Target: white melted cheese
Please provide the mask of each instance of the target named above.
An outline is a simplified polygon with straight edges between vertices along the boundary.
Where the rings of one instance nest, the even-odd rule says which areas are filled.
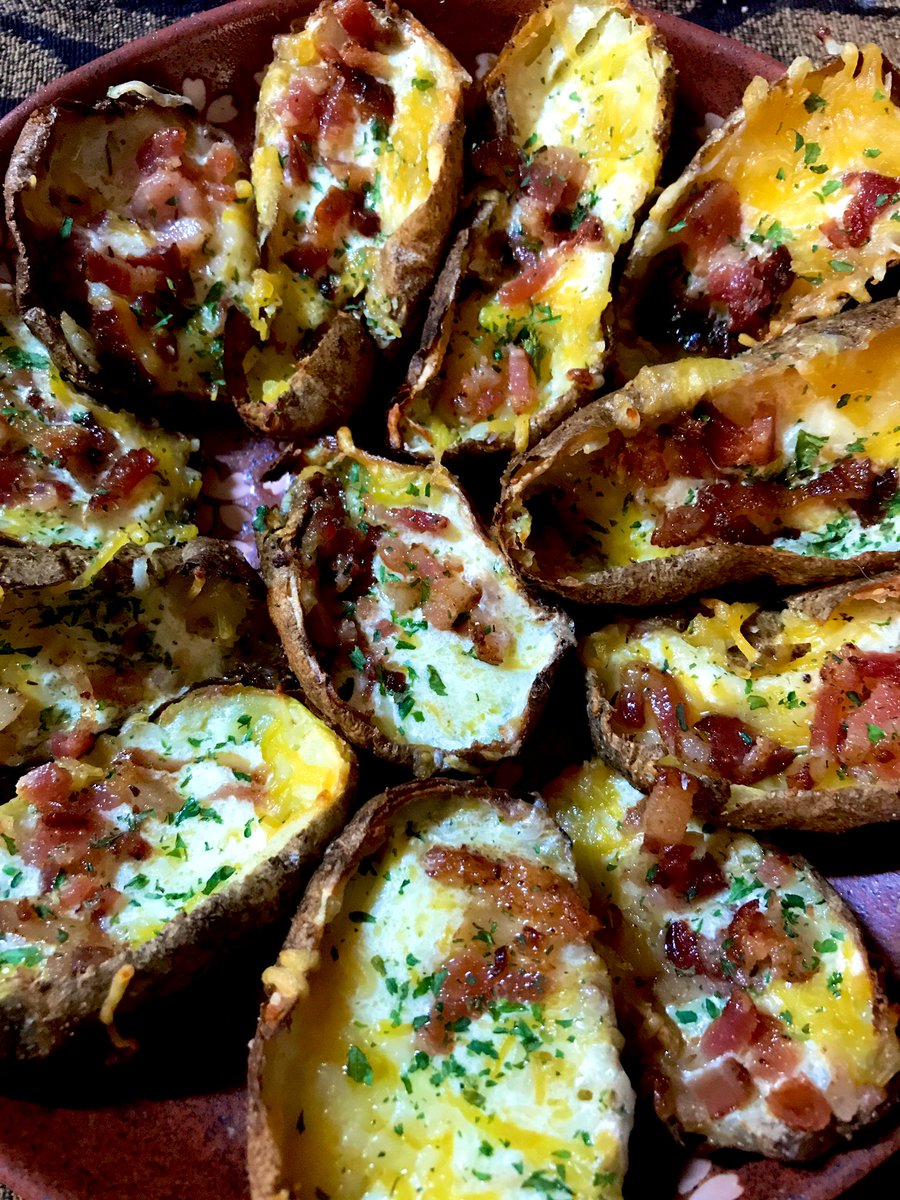
[[[132,756],[154,763],[149,805],[142,808],[139,790],[134,805],[122,804],[100,814],[109,828],[98,841],[135,828],[150,846],[149,856],[139,860],[121,858],[107,883],[129,899],[122,911],[98,920],[113,950],[139,946],[158,934],[179,914],[191,912],[209,896],[238,885],[334,803],[339,803],[348,782],[353,757],[345,744],[295,699],[252,688],[215,686],[197,690],[153,719],[132,717],[118,735],[103,736],[90,756],[79,762],[63,760],[79,782],[88,785],[128,773]],[[0,997],[14,987],[18,968],[39,968],[48,956],[63,955],[77,943],[79,922],[92,923],[89,910],[66,911],[60,898],[64,877],[43,888],[39,872],[24,861],[17,842],[28,840],[35,830],[36,811],[18,795],[0,809],[0,900],[29,899],[47,924],[45,938],[35,942],[16,932],[0,933]],[[162,792],[166,808],[153,808],[153,797]]]
[[[632,1091],[618,1061],[619,1046],[605,968],[595,952],[581,941],[560,948],[557,968],[540,1004],[502,1001],[458,1024],[452,1046],[431,1054],[420,1030],[433,1006],[445,963],[462,949],[461,933],[484,920],[485,940],[471,943],[490,957],[493,902],[475,891],[428,877],[423,858],[432,846],[465,847],[501,861],[515,855],[575,882],[569,846],[540,805],[515,819],[482,802],[444,798],[404,809],[386,849],[349,881],[340,911],[328,929],[321,962],[280,1046],[273,1047],[264,1087],[286,1073],[272,1093],[289,1110],[290,1128],[303,1131],[286,1140],[287,1177],[296,1181],[297,1194],[404,1200],[423,1195],[495,1198],[534,1194],[613,1198],[620,1196],[633,1104]]]
[[[644,1048],[648,1066],[663,1071],[677,1088],[698,1074],[697,1056],[703,1034],[727,1003],[732,988],[729,982],[675,969],[664,949],[669,923],[684,920],[697,935],[720,938],[738,910],[748,902],[775,914],[785,933],[802,949],[809,978],[794,983],[778,977],[766,966],[756,975],[748,995],[760,1011],[778,1020],[782,1036],[790,1039],[801,1059],[792,1074],[803,1073],[824,1093],[838,1119],[849,1120],[872,1107],[900,1066],[900,1046],[895,1031],[876,1022],[874,981],[857,928],[845,917],[840,901],[800,864],[784,865],[785,882],[776,888],[762,884],[756,873],[767,851],[751,835],[720,830],[704,832],[695,820],[689,827],[702,853],[709,852],[722,870],[729,889],[701,899],[674,899],[667,890],[653,885],[655,857],[642,849],[643,831],[624,825],[627,812],[642,800],[642,794],[597,760],[561,777],[546,793],[552,813],[573,840],[576,864],[591,886],[596,901],[616,905],[625,919],[611,952],[623,975],[618,999],[647,1032]],[[757,1128],[775,1139],[791,1133],[766,1105],[766,1096],[784,1080],[782,1075],[769,1080],[753,1075],[756,1091],[746,1104],[718,1120],[699,1120],[690,1109],[679,1112],[687,1127],[706,1133],[720,1146],[744,1146]],[[638,980],[651,980],[651,988],[633,987]]]

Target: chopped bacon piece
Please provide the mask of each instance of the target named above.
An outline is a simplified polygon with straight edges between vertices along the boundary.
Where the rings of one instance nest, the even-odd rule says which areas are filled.
[[[56,763],[47,763],[32,770],[20,778],[17,785],[17,792],[27,803],[32,804],[40,813],[52,812],[66,803],[71,793],[73,782],[72,774],[65,768]]]
[[[704,267],[714,253],[740,237],[742,221],[739,194],[734,186],[722,180],[713,180],[704,184],[692,195],[688,197],[673,215],[672,225],[677,231],[677,241],[686,246],[688,267],[693,270],[702,263]]]
[[[668,889],[687,899],[702,898],[728,889],[728,884],[720,865],[710,853],[705,853],[699,858],[694,858],[694,847],[688,844],[680,843],[662,847],[658,853],[658,867],[653,881],[657,886]]]
[[[526,921],[530,927],[569,940],[582,940],[597,929],[599,923],[587,910],[573,885],[547,867],[537,866],[513,854],[502,860],[493,860],[466,847],[433,846],[428,852],[425,861],[426,872],[431,878],[462,887],[479,887],[496,893],[498,905]]]
[[[847,173],[843,178],[843,186],[856,189],[844,212],[841,223],[833,219],[826,222],[820,227],[832,246],[839,249],[860,248],[869,240],[875,219],[881,214],[887,215],[889,208],[900,200],[900,179],[879,174],[875,172],[864,171]]]
[[[444,964],[442,971],[446,973],[426,1023],[419,1033],[432,1051],[447,1050],[453,1043],[453,1025],[463,1017],[477,1015],[499,999],[539,1003],[547,991],[549,961],[539,968],[528,951],[504,945],[496,948],[488,957],[469,951],[452,958]]]
[[[456,413],[473,420],[483,420],[502,407],[508,394],[508,380],[506,372],[508,358],[504,358],[503,364],[499,367],[493,362],[480,363],[464,375],[451,401],[452,407]]]
[[[691,1081],[690,1090],[704,1107],[711,1118],[717,1120],[745,1106],[755,1094],[755,1088],[748,1069],[731,1057],[720,1063],[711,1067]]]
[[[665,938],[665,951],[668,958],[678,970],[702,973],[704,965],[697,937],[688,923],[682,919],[668,923]]]
[[[54,733],[49,740],[50,753],[56,758],[78,758],[87,753],[93,746],[96,739],[96,732],[83,728],[77,728],[68,733]]]
[[[783,1034],[778,1019],[759,1011],[759,1022],[753,1037],[751,1051],[754,1062],[753,1072],[755,1076],[768,1080],[772,1080],[790,1075],[800,1063],[800,1053],[795,1043]]]
[[[706,287],[708,299],[714,305],[721,305],[727,316],[728,341],[735,351],[740,347],[739,334],[758,335],[783,294],[791,285],[795,277],[789,251],[783,244],[766,257],[757,257],[738,263],[725,260],[712,265],[707,276]]]
[[[759,1023],[758,1010],[746,992],[741,989],[734,988],[726,1006],[716,1019],[706,1028],[701,1040],[701,1051],[709,1059],[719,1058],[727,1054],[738,1056],[744,1053],[750,1046]]]
[[[388,518],[409,529],[422,532],[441,532],[449,528],[449,519],[441,514],[421,509],[409,507],[388,509]]]
[[[800,1075],[788,1080],[770,1092],[766,1098],[766,1104],[775,1117],[796,1131],[813,1132],[826,1128],[831,1121],[832,1113],[829,1103],[821,1091],[804,1075]]]
[[[88,506],[90,510],[112,511],[117,509],[149,475],[153,473],[157,466],[157,459],[146,447],[127,451],[114,462],[102,480],[99,488],[91,497]]]
[[[346,34],[361,46],[372,51],[378,42],[388,40],[392,31],[377,20],[374,9],[364,0],[334,0],[333,13]]]
[[[508,360],[508,373],[510,398],[513,411],[518,415],[533,412],[537,406],[538,398],[536,379],[529,357],[523,348],[516,344],[509,347]]]
[[[177,168],[181,163],[186,141],[186,131],[176,127],[156,129],[145,141],[138,150],[136,156],[136,164],[142,174],[148,174],[160,168]]]
[[[658,769],[656,782],[648,796],[644,816],[644,846],[676,844],[682,841],[692,814],[693,800],[698,787],[697,780],[672,768],[664,767]]]
[[[497,294],[497,300],[504,308],[512,308],[528,304],[543,289],[549,284],[565,261],[562,253],[557,250],[543,253],[532,266],[528,267],[500,288]]]
[[[717,714],[703,717],[693,726],[708,739],[709,753],[709,765],[717,775],[733,783],[751,786],[765,778],[780,774],[794,761],[796,753],[763,735],[754,733],[739,719]]]
[[[718,468],[723,468],[746,465],[763,466],[773,461],[776,456],[775,436],[776,430],[774,405],[764,403],[753,415],[748,426],[735,423],[711,405],[711,419],[704,423],[704,439],[712,460]]]

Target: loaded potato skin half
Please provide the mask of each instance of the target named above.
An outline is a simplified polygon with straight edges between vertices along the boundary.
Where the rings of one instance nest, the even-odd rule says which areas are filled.
[[[854,918],[831,887],[800,857],[790,857],[745,833],[716,830],[691,816],[694,780],[669,767],[647,797],[597,759],[565,774],[545,792],[552,813],[573,840],[576,866],[591,887],[593,911],[606,914],[611,933],[607,948],[619,1016],[643,1057],[645,1081],[659,1115],[676,1135],[699,1134],[709,1147],[733,1148],[783,1159],[810,1159],[881,1115],[896,1097],[900,1055],[896,1008],[887,1001]]]
[[[617,366],[630,378],[641,364],[687,354],[732,355],[758,341],[767,341],[805,320],[829,316],[853,301],[863,304],[871,298],[867,286],[881,281],[887,268],[898,258],[900,208],[900,112],[894,69],[875,45],[845,46],[840,57],[815,70],[808,59],[797,59],[784,77],[771,85],[756,77],[747,88],[742,105],[702,146],[684,173],[660,195],[637,235],[622,283],[622,302],[617,308]]]
[[[410,14],[390,3],[383,8],[364,0],[337,0],[320,5],[300,30],[275,38],[275,55],[261,83],[252,174],[258,207],[262,264],[249,299],[251,319],[260,339],[245,356],[246,390],[235,399],[247,424],[273,436],[310,436],[349,419],[368,392],[372,371],[382,352],[392,353],[416,320],[435,275],[456,210],[462,173],[463,95],[470,78],[447,50]]]
[[[0,542],[8,545],[2,576],[3,586],[54,584],[78,577],[87,580],[128,543],[182,541],[197,534],[187,514],[200,486],[200,474],[188,465],[195,444],[184,436],[141,424],[127,413],[113,413],[67,384],[51,361],[46,347],[30,332],[17,311],[11,287],[0,284],[0,433],[3,445],[0,478]]]
[[[454,246],[435,289],[422,342],[389,420],[391,445],[420,457],[440,457],[444,453],[522,450],[566,416],[602,384],[606,345],[604,325],[616,252],[631,239],[636,216],[654,186],[668,139],[675,74],[664,45],[650,21],[621,0],[603,3],[557,0],[539,7],[516,31],[483,84],[492,120],[486,139],[475,147],[471,160],[479,179],[469,199],[474,215]]]
[[[589,941],[596,922],[584,906],[567,841],[542,807],[461,782],[408,784],[369,801],[327,853],[302,902],[278,963],[264,975],[268,994],[250,1056],[249,1168],[253,1200],[392,1196],[531,1196],[620,1197],[632,1116],[633,1093],[618,1061],[619,1043],[604,965]]]
[[[485,537],[456,481],[443,467],[400,464],[359,451],[343,429],[333,449],[324,448],[319,464],[305,468],[288,494],[286,512],[271,511],[260,541],[261,570],[268,589],[270,612],[291,666],[310,702],[355,744],[407,765],[422,776],[443,768],[467,769],[517,753],[542,707],[556,660],[573,642],[571,621],[528,597],[494,545]]]
[[[610,625],[587,639],[583,651],[588,668],[591,727],[598,750],[637,784],[649,788],[660,775],[662,759],[700,778],[713,797],[717,821],[746,828],[795,828],[838,832],[869,822],[900,819],[900,788],[897,783],[900,734],[895,714],[900,686],[900,580],[895,575],[794,596],[781,609],[765,610],[759,604],[705,600],[695,613]]]
[[[18,250],[16,281],[19,304],[27,323],[49,348],[59,368],[79,385],[120,401],[156,395],[179,395],[197,401],[215,399],[225,382],[226,340],[257,261],[251,186],[229,135],[202,123],[187,99],[134,82],[111,89],[108,97],[93,108],[65,104],[35,112],[26,123],[12,154],[5,184],[6,216]]]
[[[645,605],[672,601],[731,582],[766,576],[781,584],[825,583],[891,567],[900,560],[900,413],[892,369],[900,348],[900,302],[888,300],[807,325],[735,359],[684,360],[643,369],[627,386],[585,407],[508,468],[495,518],[496,534],[524,578],[576,601]]]
[[[20,777],[15,797],[0,808],[0,1059],[46,1056],[81,1026],[112,1021],[118,1006],[124,1011],[190,977],[237,936],[276,918],[297,894],[302,873],[343,820],[356,763],[348,747],[295,699],[254,688],[218,685],[195,690],[153,719],[133,718],[118,735],[104,735],[90,757],[49,762]]]

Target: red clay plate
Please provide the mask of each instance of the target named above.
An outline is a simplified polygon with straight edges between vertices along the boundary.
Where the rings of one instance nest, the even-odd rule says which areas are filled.
[[[4,1081],[0,1098],[0,1179],[26,1200],[247,1200],[243,1078],[246,1045],[255,1025],[259,966],[272,958],[279,931],[273,931],[239,972],[224,970],[175,1002],[159,1003],[143,1036],[142,1051],[128,1068],[103,1069],[102,1049],[87,1067],[71,1063]],[[0,161],[3,165],[30,110],[63,99],[97,100],[109,85],[138,78],[188,94],[210,121],[226,128],[246,146],[252,134],[257,76],[268,60],[272,36],[315,7],[309,0],[240,0],[139,40],[54,82],[0,121]],[[667,1200],[833,1200],[900,1149],[900,1130],[895,1122],[864,1134],[848,1149],[808,1166],[794,1167],[733,1155],[722,1160],[688,1159],[646,1114],[634,1134],[628,1191],[635,1200],[650,1195]],[[784,67],[754,50],[669,15],[654,14],[679,69],[676,154],[690,151],[709,114],[724,116],[735,107],[752,75],[776,78]],[[900,974],[900,871],[895,870],[891,841],[874,832],[833,842],[823,838],[801,839],[801,846],[854,907],[895,974]],[[240,537],[261,496],[271,501],[275,491],[259,492],[259,475],[273,460],[272,447],[211,427],[203,439],[207,453],[205,526],[213,532]],[[482,54],[498,51],[519,17],[536,6],[534,0],[413,0],[407,5],[474,73]]]

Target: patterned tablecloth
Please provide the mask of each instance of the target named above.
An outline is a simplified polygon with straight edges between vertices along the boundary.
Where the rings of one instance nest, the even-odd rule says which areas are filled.
[[[0,114],[4,113],[43,83],[129,41],[198,11],[216,7],[218,0],[0,0]],[[831,4],[805,0],[653,0],[653,7],[674,13],[737,39],[786,62],[799,53],[816,54],[818,30],[829,29],[839,41],[877,41],[895,62],[900,62],[900,0],[835,0]],[[879,1200],[900,1194],[900,1163],[889,1163],[845,1200]],[[12,1193],[0,1185],[0,1200],[16,1200]]]

